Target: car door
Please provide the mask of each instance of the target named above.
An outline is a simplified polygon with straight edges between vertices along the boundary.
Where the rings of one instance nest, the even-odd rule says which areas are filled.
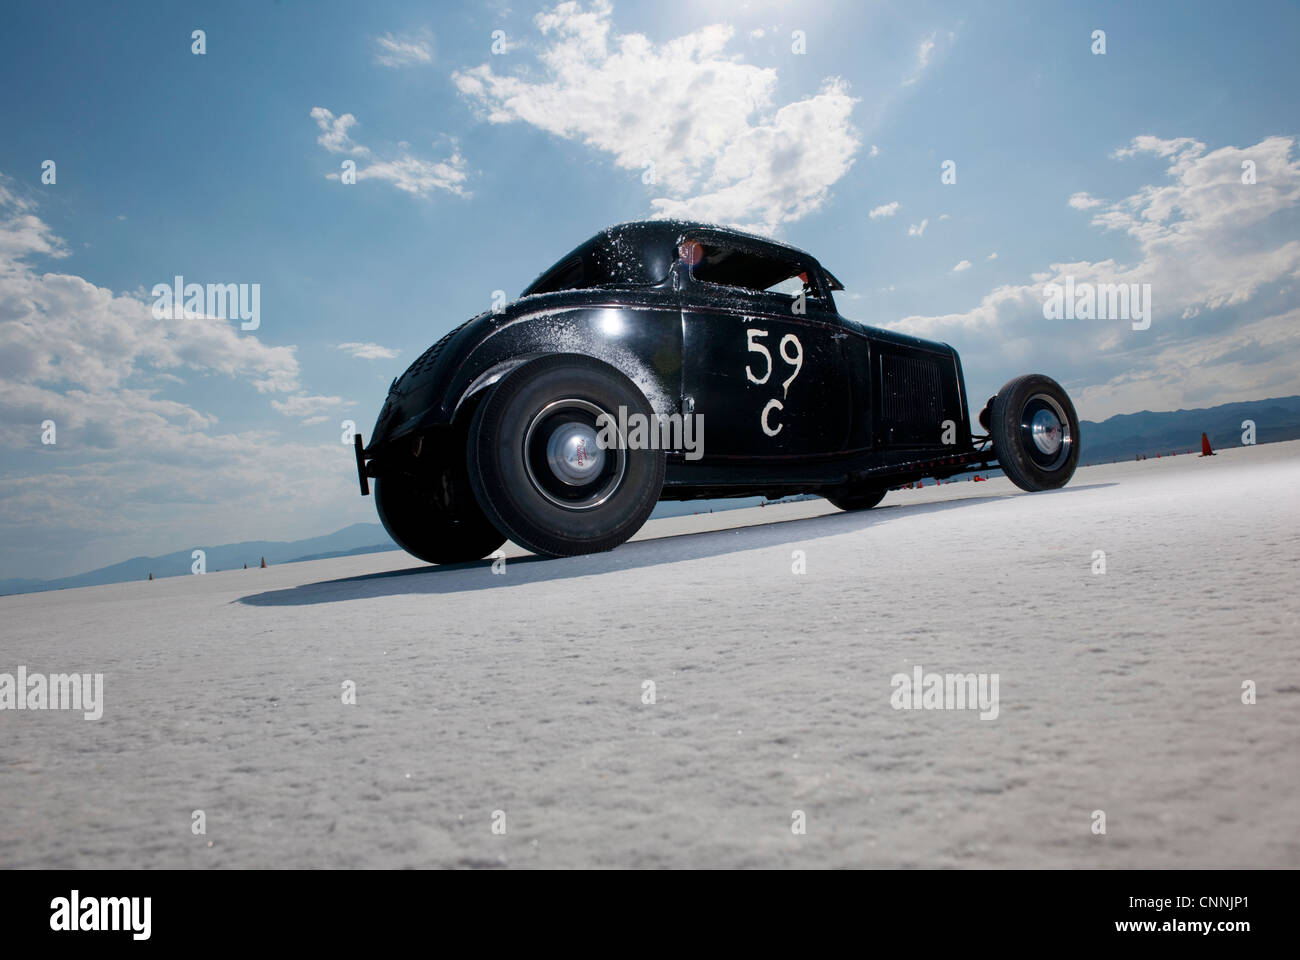
[[[682,244],[683,401],[702,420],[703,460],[734,459],[776,460],[837,453],[843,449],[852,417],[849,385],[840,345],[845,337],[818,268],[785,248],[741,241],[726,235],[689,234]]]

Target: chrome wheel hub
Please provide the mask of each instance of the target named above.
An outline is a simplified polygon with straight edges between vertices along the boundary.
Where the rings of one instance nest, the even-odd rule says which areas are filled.
[[[1049,409],[1040,409],[1033,415],[1030,426],[1032,441],[1041,452],[1049,456],[1053,455],[1060,449],[1062,441],[1062,430],[1061,423],[1057,416]]]
[[[589,481],[602,471],[605,460],[605,451],[598,447],[596,429],[582,422],[563,423],[552,432],[546,448],[548,466],[557,479],[569,485],[579,486]]]
[[[1049,471],[1062,467],[1070,458],[1075,440],[1068,417],[1060,404],[1048,394],[1041,393],[1033,395],[1026,403],[1021,415],[1022,444],[1030,459],[1041,469]]]
[[[609,412],[587,400],[567,398],[548,403],[532,417],[524,438],[523,458],[529,479],[538,493],[552,504],[570,510],[588,510],[604,504],[619,488],[627,469],[627,456],[624,443],[617,443],[610,449],[602,449],[598,443],[598,419]]]

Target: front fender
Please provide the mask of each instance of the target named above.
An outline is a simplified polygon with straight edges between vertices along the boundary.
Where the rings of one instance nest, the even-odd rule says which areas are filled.
[[[457,420],[466,403],[476,396],[494,385],[513,370],[534,358],[547,355],[539,352],[511,357],[494,364],[474,378],[457,399],[450,416],[451,422]]]
[[[367,453],[373,457],[389,444],[456,421],[472,400],[522,363],[539,356],[566,352],[594,357],[620,370],[640,388],[656,413],[665,416],[680,411],[682,340],[680,310],[675,302],[614,302],[609,293],[595,291],[562,304],[547,303],[552,297],[531,297],[515,303],[502,316],[477,318],[448,337],[431,362],[424,359],[396,381],[377,422]]]

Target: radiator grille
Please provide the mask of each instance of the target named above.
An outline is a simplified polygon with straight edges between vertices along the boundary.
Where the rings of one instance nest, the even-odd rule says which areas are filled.
[[[943,405],[941,372],[937,362],[921,358],[881,354],[881,419],[890,423],[901,424],[936,425],[942,420]]]

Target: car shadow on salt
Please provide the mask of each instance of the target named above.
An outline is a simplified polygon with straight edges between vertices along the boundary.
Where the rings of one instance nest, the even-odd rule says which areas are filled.
[[[456,564],[434,565],[420,564],[408,568],[318,582],[248,595],[233,602],[257,606],[296,606],[408,594],[438,594],[509,588],[528,584],[598,575],[712,557],[862,531],[878,525],[919,515],[1010,499],[1018,494],[966,497],[926,504],[882,506],[868,511],[834,513],[818,517],[771,521],[724,530],[686,534],[629,542],[610,552],[554,559],[530,555],[509,560],[505,576],[491,575],[491,559]],[[1109,482],[1063,488],[1038,494],[1061,495],[1115,485]]]

